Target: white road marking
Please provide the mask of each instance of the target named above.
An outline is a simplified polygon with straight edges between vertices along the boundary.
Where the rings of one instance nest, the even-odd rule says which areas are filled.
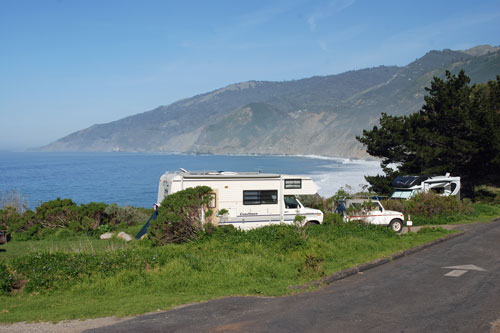
[[[445,268],[452,269],[465,270],[471,270],[482,271],[486,271],[486,270],[477,266],[470,264],[468,265],[454,266],[444,267],[441,268]]]
[[[481,271],[486,271],[486,270],[477,266],[470,264],[469,265],[453,266],[442,267],[442,268],[451,269],[453,270],[451,271],[443,276],[458,277],[464,274],[470,270]]]
[[[446,276],[457,277],[458,277],[466,273],[468,271],[466,270],[453,270],[444,275]]]

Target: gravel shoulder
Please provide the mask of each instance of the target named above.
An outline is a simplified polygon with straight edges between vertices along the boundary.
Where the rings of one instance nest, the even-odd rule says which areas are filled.
[[[52,332],[57,333],[76,332],[80,332],[85,330],[92,329],[115,324],[131,319],[133,317],[126,317],[122,318],[114,317],[106,317],[104,318],[100,318],[83,320],[73,320],[63,321],[56,323],[45,322],[35,323],[20,322],[6,325],[0,323],[0,331],[5,332]]]

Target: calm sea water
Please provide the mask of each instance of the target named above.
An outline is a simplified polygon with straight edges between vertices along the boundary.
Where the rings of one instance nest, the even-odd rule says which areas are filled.
[[[380,173],[378,162],[352,161],[338,159],[280,156],[237,156],[215,155],[186,155],[143,153],[0,153],[0,194],[14,190],[20,192],[28,201],[30,208],[34,208],[42,202],[58,198],[70,198],[79,203],[97,202],[116,203],[122,206],[128,205],[150,207],[156,202],[159,177],[166,171],[173,171],[183,168],[189,170],[242,171],[256,171],[276,173],[307,175],[311,176],[320,188],[319,194],[326,197],[335,193],[337,189],[346,184],[356,188],[365,181],[363,175]]]

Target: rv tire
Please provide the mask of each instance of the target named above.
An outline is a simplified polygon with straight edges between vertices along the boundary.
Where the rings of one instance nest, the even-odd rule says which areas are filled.
[[[403,222],[399,219],[393,219],[390,223],[389,227],[394,231],[397,233],[401,232],[403,228]]]
[[[317,221],[309,221],[307,222],[306,222],[304,226],[308,227],[309,226],[315,225],[319,225],[319,222]]]

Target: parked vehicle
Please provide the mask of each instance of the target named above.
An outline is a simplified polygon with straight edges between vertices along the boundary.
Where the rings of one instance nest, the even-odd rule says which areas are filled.
[[[217,213],[213,216],[209,217],[202,216],[202,221],[207,220],[216,225],[233,225],[244,230],[268,225],[284,223],[291,224],[297,215],[305,216],[304,225],[319,224],[323,222],[323,214],[320,210],[304,207],[296,196],[301,195],[312,195],[317,193],[317,187],[310,177],[255,172],[191,171],[181,170],[173,173],[167,172],[160,177],[157,206],[161,203],[166,196],[190,187],[207,186],[213,189],[213,198],[208,208]],[[217,215],[219,211],[225,213]]]
[[[460,197],[460,177],[451,177],[448,172],[445,176],[402,176],[396,177],[392,184],[395,190],[390,199],[408,199],[414,196],[418,193],[425,193],[432,191],[444,196],[456,196]]]
[[[404,223],[404,217],[403,213],[396,211],[386,210],[380,202],[379,200],[374,200],[366,198],[362,198],[360,199],[348,199],[343,202],[340,202],[336,210],[339,213],[343,216],[345,222],[352,221],[359,221],[372,224],[387,226],[399,233],[403,229]]]

